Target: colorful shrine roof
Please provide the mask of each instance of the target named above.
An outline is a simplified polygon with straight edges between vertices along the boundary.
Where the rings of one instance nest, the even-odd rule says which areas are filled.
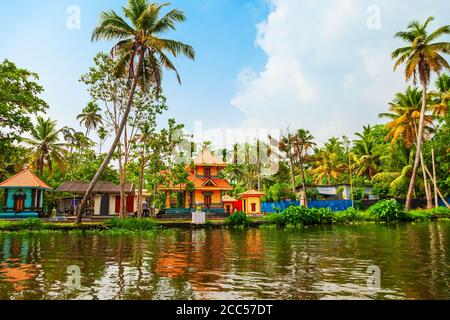
[[[220,160],[216,157],[208,150],[205,150],[197,156],[194,160],[194,165],[197,166],[215,166],[226,167],[227,165],[224,161]]]
[[[44,189],[49,190],[53,189],[49,185],[35,175],[30,170],[26,169],[12,177],[1,183],[0,184],[0,188],[27,188],[25,187]]]
[[[222,197],[222,202],[226,203],[229,202],[238,202],[238,200],[228,195],[226,195]]]
[[[252,190],[245,192],[239,195],[242,197],[246,197],[259,196],[263,196],[267,195],[263,192],[260,192],[255,190]]]
[[[205,191],[212,190],[217,190],[230,191],[234,189],[225,179],[217,178],[200,178],[194,177],[196,176],[192,174],[188,177],[188,181],[194,185],[195,190]],[[159,190],[183,190],[187,187],[185,183],[175,185],[172,183],[167,186],[160,186]]]

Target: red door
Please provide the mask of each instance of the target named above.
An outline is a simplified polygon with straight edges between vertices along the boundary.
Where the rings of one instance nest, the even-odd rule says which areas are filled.
[[[120,213],[120,196],[116,196],[115,201],[115,213],[118,214]]]
[[[132,195],[133,196],[128,196],[126,202],[127,213],[134,213],[134,196]]]

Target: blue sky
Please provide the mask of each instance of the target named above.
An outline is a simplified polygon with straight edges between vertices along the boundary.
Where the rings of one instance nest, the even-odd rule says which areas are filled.
[[[166,76],[164,86],[170,109],[166,117],[174,117],[193,131],[194,121],[202,121],[205,129],[279,129],[303,127],[310,130],[322,142],[332,135],[351,135],[365,124],[378,123],[377,114],[386,110],[388,102],[396,91],[401,90],[406,86],[401,72],[393,73],[390,52],[402,43],[392,37],[396,31],[401,30],[413,19],[423,20],[430,15],[436,16],[433,28],[449,22],[450,4],[443,0],[422,1],[418,0],[334,0],[324,1],[302,0],[173,0],[171,5],[185,11],[189,21],[180,25],[177,32],[171,36],[194,46],[198,55],[195,62],[177,58],[176,63],[184,83],[179,87],[172,74]],[[78,78],[91,66],[93,55],[102,50],[109,50],[111,43],[90,43],[90,35],[102,10],[113,9],[119,11],[125,0],[39,0],[0,1],[0,28],[2,35],[0,46],[0,59],[8,58],[20,66],[37,72],[45,89],[44,97],[51,107],[47,114],[58,121],[60,125],[78,126],[75,117],[90,99]],[[70,5],[77,5],[81,11],[81,30],[70,30],[65,26],[69,16],[66,11]]]

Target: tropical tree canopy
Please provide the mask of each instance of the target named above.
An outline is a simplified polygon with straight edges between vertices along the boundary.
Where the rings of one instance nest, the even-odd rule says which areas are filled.
[[[175,40],[163,38],[164,34],[171,30],[176,30],[176,24],[186,20],[184,13],[178,9],[173,9],[162,16],[162,9],[171,4],[167,3],[161,4],[154,3],[150,4],[145,0],[129,0],[128,5],[123,8],[125,19],[112,10],[103,12],[101,16],[99,26],[93,31],[92,40],[118,40],[117,44],[111,49],[112,56],[117,58],[116,74],[130,76],[135,73],[135,57],[142,54],[143,60],[140,72],[142,76],[138,81],[142,88],[146,88],[150,85],[154,85],[157,92],[161,91],[164,68],[174,71],[180,84],[181,78],[173,63],[168,56],[168,53],[175,57],[183,55],[190,59],[195,59],[195,51],[191,46]]]

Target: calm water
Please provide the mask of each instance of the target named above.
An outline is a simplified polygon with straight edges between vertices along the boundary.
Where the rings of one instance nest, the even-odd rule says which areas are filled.
[[[450,281],[450,222],[439,222],[388,226],[377,225],[321,227],[283,231],[274,229],[174,231],[144,238],[55,235],[26,235],[22,236],[0,235],[0,299],[362,299],[450,299],[449,287]],[[81,271],[81,288],[75,290],[68,286],[68,266],[78,266]],[[381,270],[381,282],[379,288],[367,269]]]

